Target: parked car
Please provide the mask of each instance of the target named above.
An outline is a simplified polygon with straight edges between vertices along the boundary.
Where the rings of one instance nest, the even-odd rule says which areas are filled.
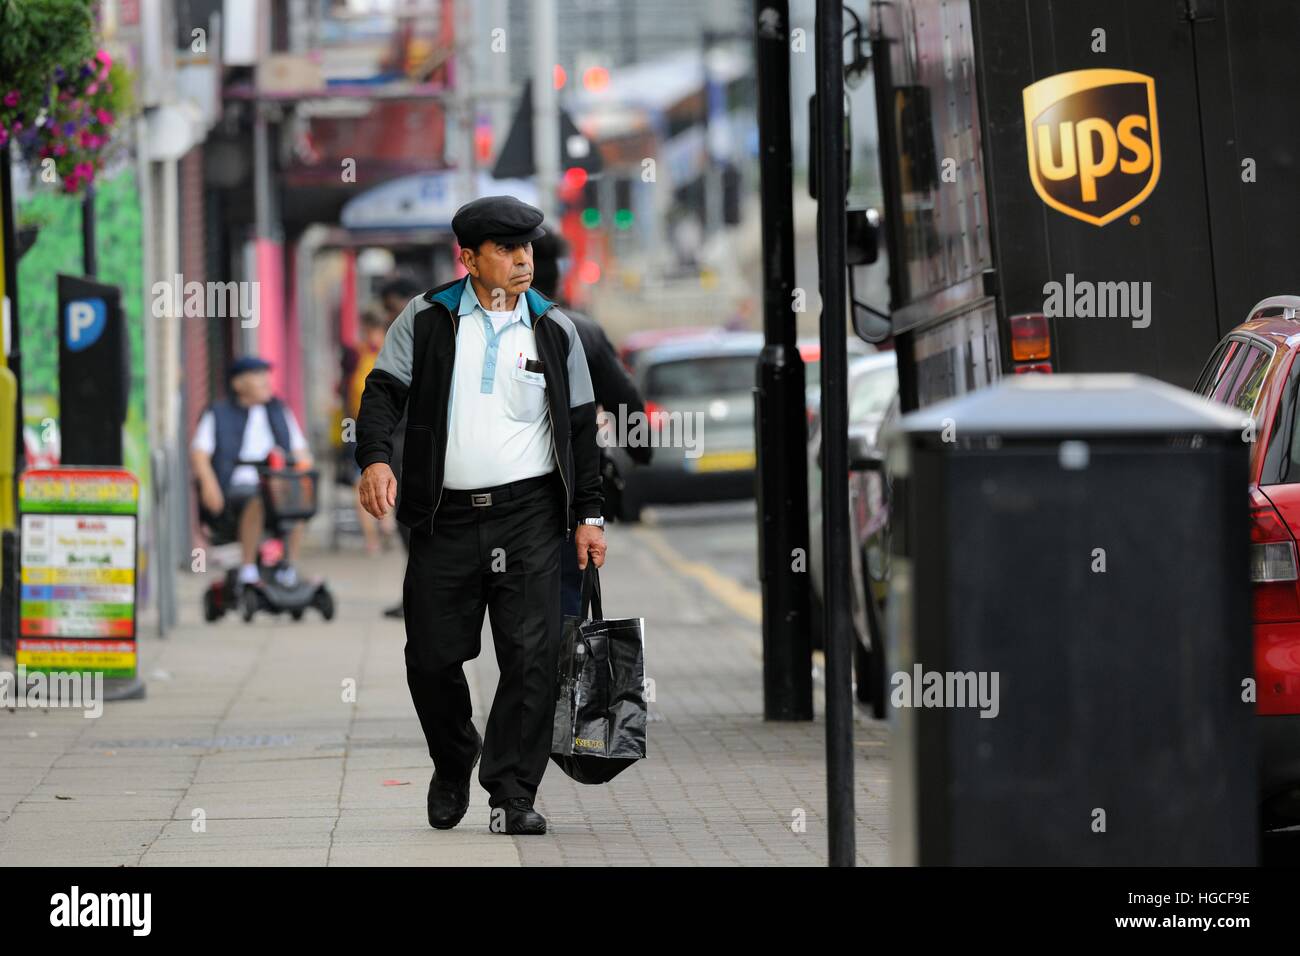
[[[753,395],[758,357],[763,345],[763,335],[749,332],[721,332],[709,335],[687,337],[642,349],[636,360],[633,374],[645,401],[649,426],[646,436],[656,448],[651,464],[632,468],[625,452],[614,444],[609,448],[623,477],[621,519],[627,521],[638,521],[643,505],[753,498],[756,460],[753,408]]]
[[[797,345],[805,367],[805,388],[808,419],[810,428],[820,403],[821,383],[821,345],[820,338],[808,338],[798,340]],[[858,357],[876,353],[876,347],[853,336],[847,339],[846,347],[850,364]]]
[[[617,350],[619,357],[629,372],[635,374],[637,363],[642,354],[648,349],[661,344],[697,338],[707,338],[721,336],[728,334],[721,326],[673,326],[662,328],[642,330],[630,333],[623,338]]]
[[[1300,296],[1281,296],[1263,300],[1250,311],[1249,318],[1220,341],[1203,369],[1194,389],[1201,395],[1235,408],[1242,413],[1244,437],[1251,439],[1250,460],[1251,579],[1253,583],[1253,628],[1261,793],[1261,816],[1265,826],[1292,825],[1300,819],[1300,578],[1297,561],[1297,538],[1300,533],[1300,362],[1295,361],[1300,348]]]
[[[849,499],[851,606],[856,642],[855,664],[859,700],[871,704],[876,717],[884,717],[881,641],[875,635],[882,634],[875,613],[879,606],[868,572],[870,564],[881,578],[887,574],[877,539],[872,550],[873,537],[878,535],[885,493],[883,468],[874,467],[882,423],[898,394],[896,353],[887,350],[854,359],[848,368],[849,470]],[[814,647],[821,646],[824,589],[822,519],[822,438],[820,413],[814,415],[808,444],[810,548],[808,565],[810,576]]]

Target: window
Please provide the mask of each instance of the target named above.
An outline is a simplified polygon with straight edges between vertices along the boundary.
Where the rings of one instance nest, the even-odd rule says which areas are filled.
[[[1271,354],[1268,350],[1252,347],[1243,364],[1239,381],[1228,401],[1239,410],[1253,415],[1258,398],[1270,364]]]
[[[1297,414],[1297,399],[1300,395],[1300,362],[1292,361],[1287,384],[1278,404],[1261,469],[1260,485],[1283,484],[1300,480],[1300,437],[1300,418]]]
[[[1235,386],[1243,367],[1246,355],[1249,350],[1241,342],[1233,342],[1230,356],[1225,356],[1225,370],[1220,373],[1209,397],[1216,401],[1227,404],[1229,400],[1229,396],[1235,393]]]
[[[850,398],[849,421],[856,422],[883,415],[898,390],[898,379],[896,367],[891,365],[875,369],[858,377],[854,383]]]
[[[647,369],[646,396],[654,400],[675,399],[711,398],[721,395],[752,390],[756,383],[756,366],[758,355],[713,356],[664,362]]]
[[[1219,344],[1201,372],[1194,390],[1202,396],[1208,397],[1222,375],[1226,366],[1227,361],[1233,357],[1240,343],[1235,340],[1224,340]]]

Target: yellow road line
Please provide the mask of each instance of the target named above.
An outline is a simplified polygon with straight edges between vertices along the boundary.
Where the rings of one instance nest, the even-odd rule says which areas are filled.
[[[721,573],[708,564],[687,559],[667,542],[660,531],[638,525],[630,528],[663,562],[678,573],[697,580],[721,603],[751,623],[762,624],[762,602],[760,593],[747,588],[734,579]],[[755,636],[754,642],[761,644]]]

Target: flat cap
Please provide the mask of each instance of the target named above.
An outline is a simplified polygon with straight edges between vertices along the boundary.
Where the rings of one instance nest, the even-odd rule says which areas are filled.
[[[234,360],[229,366],[227,376],[229,380],[248,372],[269,370],[273,364],[257,356],[244,356]]]
[[[472,200],[461,207],[452,218],[452,228],[461,247],[477,248],[482,241],[490,239],[502,244],[519,244],[541,238],[545,231],[542,227],[544,216],[542,211],[511,196],[489,196]]]

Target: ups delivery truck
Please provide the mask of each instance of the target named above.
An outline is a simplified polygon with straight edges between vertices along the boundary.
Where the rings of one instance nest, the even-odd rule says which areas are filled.
[[[1300,2],[1285,0],[900,0],[873,3],[871,22],[893,327],[899,358],[902,409],[910,410],[1016,373],[1134,371],[1190,388],[1217,341],[1266,296],[1300,289]]]

